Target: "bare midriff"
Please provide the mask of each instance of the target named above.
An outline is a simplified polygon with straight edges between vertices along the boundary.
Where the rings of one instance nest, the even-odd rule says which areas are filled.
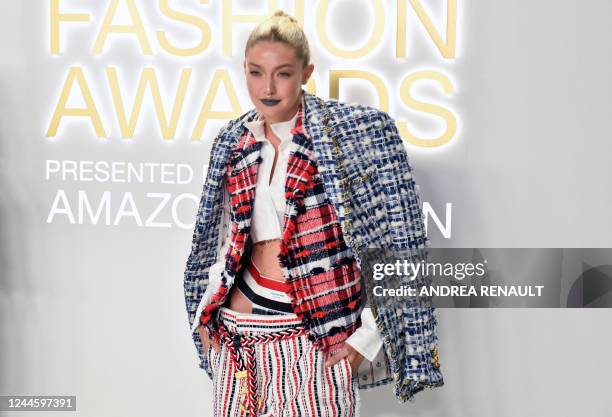
[[[280,239],[271,239],[258,242],[253,245],[250,262],[252,262],[261,273],[262,275],[272,279],[284,282],[285,280],[282,274],[281,266],[279,262],[278,256],[280,252]],[[234,285],[231,290],[228,299],[227,306],[234,311],[242,313],[252,313],[252,302]]]

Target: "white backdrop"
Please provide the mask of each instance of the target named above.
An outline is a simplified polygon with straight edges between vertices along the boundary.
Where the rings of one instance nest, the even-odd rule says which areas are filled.
[[[144,39],[130,33],[101,35],[111,1],[23,0],[0,4],[0,336],[0,395],[76,395],[79,416],[209,416],[211,382],[197,366],[197,357],[188,329],[182,289],[183,270],[190,247],[193,220],[213,136],[230,115],[216,112],[251,109],[241,69],[244,42],[254,23],[231,23],[231,15],[264,14],[272,1],[132,1],[142,22]],[[304,4],[304,24],[311,43],[317,95],[329,98],[333,75],[359,70],[376,79],[388,96],[388,112],[422,142],[406,144],[425,205],[428,233],[434,246],[475,247],[612,247],[610,140],[612,49],[612,4],[606,0],[456,1],[455,51],[445,58],[411,4],[421,5],[445,44],[448,1],[429,0],[406,2],[405,57],[396,58],[398,1],[335,0],[307,2],[279,1],[277,5],[291,13]],[[440,360],[446,386],[417,394],[415,404],[398,405],[389,386],[362,392],[363,416],[532,416],[609,415],[612,401],[607,391],[612,364],[605,355],[610,343],[610,310],[513,309],[439,309]],[[173,134],[165,139],[150,91],[146,90],[130,136],[128,122],[122,123],[118,113],[131,114],[142,70],[151,68],[158,82],[163,110],[170,117],[177,89],[185,94]],[[384,107],[373,84],[363,80],[344,79],[339,82],[339,99]],[[88,14],[88,21],[59,23],[57,44],[52,35],[52,5],[56,3],[63,14]],[[63,90],[68,92],[66,107],[87,107],[90,116],[58,117],[54,124]],[[165,5],[199,19],[195,24],[179,23],[162,13]],[[87,171],[89,161],[115,164],[115,178]],[[112,24],[132,24],[127,1],[121,0]],[[203,47],[194,56],[177,56],[162,46],[161,37],[176,48]],[[127,163],[149,170],[144,178],[127,178]],[[335,50],[357,50],[373,41],[362,57],[353,58]],[[439,107],[422,112],[422,105],[408,104],[405,97]],[[68,81],[71,76],[80,77],[90,95]],[[401,83],[412,77],[423,77],[407,92]],[[207,96],[212,99],[210,111],[201,112]],[[198,121],[211,118],[201,132],[197,134]],[[112,94],[120,91],[123,112]],[[375,24],[376,6],[385,19]],[[182,91],[179,87],[181,76],[189,77]],[[444,144],[430,147],[439,136]]]

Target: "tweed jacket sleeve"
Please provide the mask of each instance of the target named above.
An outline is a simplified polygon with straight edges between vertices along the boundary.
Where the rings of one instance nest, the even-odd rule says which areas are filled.
[[[386,305],[380,305],[376,300],[372,300],[372,309],[383,338],[390,360],[390,365],[395,385],[394,389],[397,398],[402,402],[413,399],[414,394],[424,389],[442,386],[444,382],[438,361],[437,332],[437,322],[434,309],[430,299],[421,299],[413,302],[385,300]],[[394,121],[387,113],[379,112],[380,141],[378,143],[378,174],[384,191],[389,237],[394,259],[408,259],[412,262],[427,261],[427,249],[430,243],[426,235],[421,209],[421,202],[405,148]],[[426,285],[431,283],[430,278],[421,275],[408,285]],[[399,281],[406,278],[394,278]]]
[[[217,242],[217,261],[210,267],[209,274],[209,285],[206,290],[201,299],[197,309],[195,319],[192,326],[191,331],[195,332],[199,325],[199,317],[213,290],[221,280],[222,274],[225,267],[225,255],[229,247],[231,231],[230,224],[230,206],[229,201],[230,197],[226,187],[222,187],[224,188],[223,198],[222,219],[219,226],[219,236]]]

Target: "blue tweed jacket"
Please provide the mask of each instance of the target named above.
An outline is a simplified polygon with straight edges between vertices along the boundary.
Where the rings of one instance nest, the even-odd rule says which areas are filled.
[[[425,234],[419,198],[403,142],[391,117],[386,113],[367,106],[349,104],[333,100],[324,101],[304,91],[304,125],[312,139],[315,162],[322,176],[326,192],[335,210],[346,240],[359,264],[365,248],[388,248],[416,262],[426,257],[429,240]],[[393,382],[396,398],[401,402],[413,399],[414,394],[426,388],[440,387],[444,383],[438,360],[437,325],[434,307],[410,304],[402,301],[385,300],[386,305],[377,305],[376,300],[370,299],[373,314],[384,343],[381,359],[389,373],[359,385],[362,389]],[[253,109],[225,125],[214,140],[192,240],[192,246],[184,274],[184,289],[190,328],[196,318],[196,310],[208,283],[208,270],[216,260],[216,246],[221,215],[222,182],[228,157],[245,129],[243,123],[254,119],[257,110]],[[212,378],[212,373],[198,333],[194,331],[193,336],[200,360],[200,366]]]

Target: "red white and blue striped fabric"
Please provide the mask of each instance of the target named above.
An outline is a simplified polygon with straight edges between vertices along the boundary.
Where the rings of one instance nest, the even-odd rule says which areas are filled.
[[[258,416],[276,416],[359,417],[359,389],[356,381],[353,377],[349,361],[345,358],[331,367],[324,367],[324,357],[322,351],[316,349],[307,335],[303,334],[292,338],[254,345],[256,367]],[[219,354],[209,345],[208,356],[213,372],[213,416],[218,417],[246,416],[246,395],[240,393],[242,384],[245,380],[236,378],[236,365],[232,359],[227,344],[223,344]],[[226,307],[219,307],[218,319],[230,332],[252,336],[273,333],[301,326],[301,321],[295,314],[261,315],[238,313]]]
[[[288,293],[291,289],[291,286],[285,282],[270,278],[263,275],[252,261],[243,269],[242,273],[237,276],[235,284],[242,294],[252,302],[252,314],[282,314],[293,313],[293,308]]]

